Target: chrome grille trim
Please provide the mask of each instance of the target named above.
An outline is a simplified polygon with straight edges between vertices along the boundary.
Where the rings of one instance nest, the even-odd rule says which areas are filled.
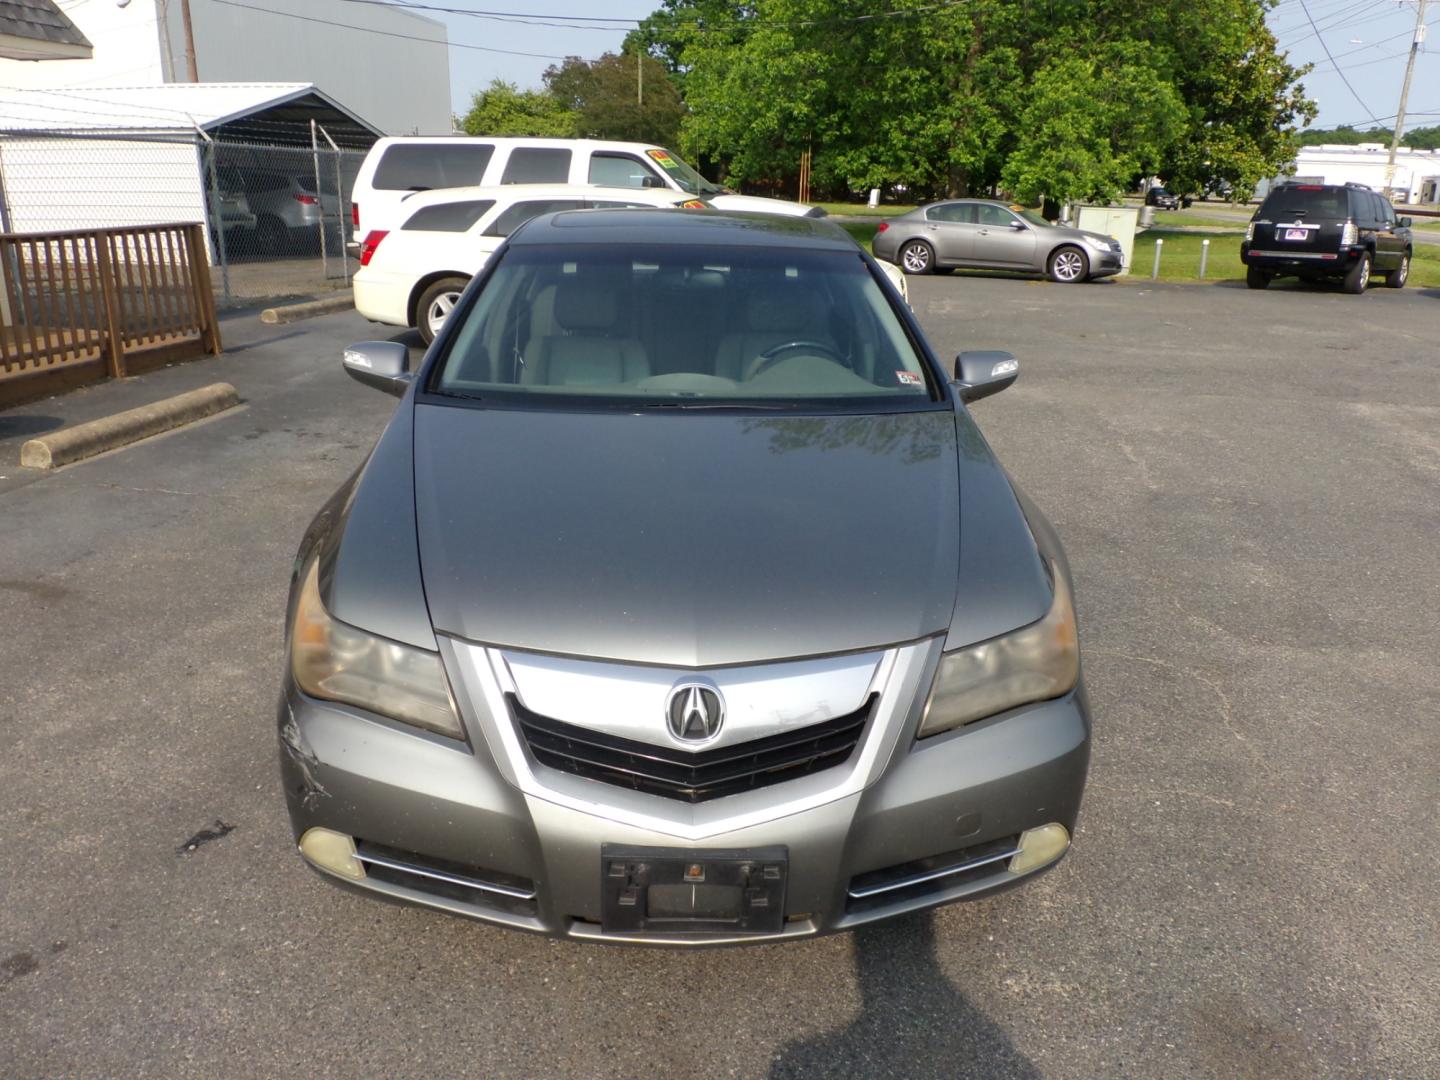
[[[479,880],[394,859],[357,847],[356,858],[363,863],[432,879],[450,884],[524,901],[534,901],[538,895],[535,889],[526,890]]]
[[[848,896],[852,899],[863,899],[909,888],[976,869],[986,865],[1008,860],[1020,852],[1019,846],[1012,849],[992,854],[957,865],[917,874],[904,878],[878,885],[858,889],[852,888],[848,890]]]

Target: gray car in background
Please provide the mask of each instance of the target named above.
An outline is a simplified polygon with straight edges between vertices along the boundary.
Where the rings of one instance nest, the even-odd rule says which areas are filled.
[[[1081,674],[1070,570],[1051,524],[1013,485],[970,417],[968,404],[1009,386],[1019,367],[1007,352],[968,352],[943,365],[879,267],[838,227],[820,220],[661,210],[585,210],[542,215],[517,229],[468,286],[415,373],[402,343],[364,342],[345,353],[350,375],[402,399],[366,463],[318,513],[294,560],[278,730],[283,781],[298,850],[311,867],[339,884],[501,925],[587,941],[701,945],[786,940],[830,932],[1006,888],[1054,865],[1068,851],[1086,780],[1091,724]]]
[[[906,274],[926,274],[958,268],[1011,270],[1045,274],[1059,283],[1072,283],[1119,273],[1124,268],[1121,243],[1109,236],[1051,224],[1033,212],[990,200],[961,199],[928,204],[901,216],[881,222],[871,245],[876,257],[898,264]]]

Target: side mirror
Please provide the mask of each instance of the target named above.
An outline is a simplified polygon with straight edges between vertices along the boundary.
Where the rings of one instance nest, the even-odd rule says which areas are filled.
[[[1019,374],[1019,363],[1009,351],[963,351],[956,357],[953,381],[961,400],[967,404],[999,392],[1014,383]]]
[[[1010,229],[1017,231],[1024,231],[1028,228],[1025,224],[1017,220],[1013,220],[1010,224]]]
[[[660,188],[666,186],[661,179],[653,175],[646,175],[642,177],[641,186],[646,189]]]
[[[1403,228],[1411,228],[1413,225],[1413,217],[1402,217],[1398,219],[1398,227]]]
[[[414,377],[409,371],[409,355],[407,346],[397,342],[383,341],[366,341],[346,347],[342,361],[345,371],[361,383],[399,397],[404,395]]]

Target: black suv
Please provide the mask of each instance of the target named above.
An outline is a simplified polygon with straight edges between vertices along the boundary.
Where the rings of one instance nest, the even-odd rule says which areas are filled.
[[[1146,206],[1154,206],[1162,209],[1175,210],[1180,208],[1180,198],[1162,186],[1156,185],[1149,188],[1146,193],[1145,202]]]
[[[1240,256],[1247,268],[1247,286],[1264,289],[1275,276],[1297,276],[1306,281],[1341,277],[1345,292],[1362,294],[1373,275],[1383,275],[1387,287],[1402,288],[1408,276],[1412,249],[1411,218],[1397,218],[1389,199],[1360,184],[1330,185],[1287,183],[1274,187],[1248,225]]]

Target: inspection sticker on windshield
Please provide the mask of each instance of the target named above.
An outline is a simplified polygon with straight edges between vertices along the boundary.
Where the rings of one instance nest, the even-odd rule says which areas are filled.
[[[924,383],[923,378],[920,374],[903,370],[898,370],[895,372],[897,380],[901,386],[908,386],[923,387]]]

